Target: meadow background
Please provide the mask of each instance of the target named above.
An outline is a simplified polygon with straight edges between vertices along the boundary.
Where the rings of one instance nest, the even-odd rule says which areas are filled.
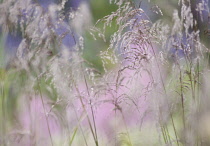
[[[210,44],[210,0],[90,0],[0,0],[0,145],[6,146],[106,146],[210,146],[210,64],[209,52]]]

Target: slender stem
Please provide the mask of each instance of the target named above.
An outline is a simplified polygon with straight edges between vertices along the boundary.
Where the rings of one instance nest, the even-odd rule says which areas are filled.
[[[37,99],[36,94],[37,93],[34,93],[35,97],[35,107],[34,105],[35,110],[34,108],[35,112],[34,115],[35,113],[34,118],[34,140],[35,138],[33,145],[36,146],[36,142],[37,142],[36,138],[37,138],[36,134],[37,124],[36,126],[37,116],[37,102],[36,97]]]
[[[93,121],[93,123],[95,134],[96,142],[98,143],[98,139],[97,134],[96,125],[95,118],[93,110],[91,98],[90,100],[90,104]],[[87,92],[89,97],[90,97],[90,94],[87,82],[85,75],[84,74],[84,79],[86,87]],[[97,144],[97,145],[98,145],[99,144]]]
[[[180,69],[180,77],[181,91],[181,99],[182,107],[183,119],[183,123],[185,129],[185,118],[184,105],[184,97],[183,93],[182,80],[182,74]]]
[[[1,87],[2,99],[2,137],[3,145],[5,146],[6,145],[5,142],[6,130],[5,127],[6,129],[6,125],[5,122],[6,124],[5,111],[5,96],[4,89],[4,85],[3,83]]]
[[[80,117],[81,118],[79,118],[77,113],[75,109],[75,106],[72,104],[71,104],[75,113],[78,123],[80,129],[82,133],[83,139],[84,137],[85,145],[88,146],[87,141],[84,134],[83,130],[80,123],[80,119],[82,118],[83,114],[83,112]],[[72,142],[73,142],[73,141],[72,140]],[[70,143],[70,145],[71,145],[71,144]]]
[[[190,71],[189,75],[191,87],[192,93],[192,97],[195,101],[195,92],[194,91],[193,84],[192,79],[193,81],[192,74],[192,66],[190,64]]]
[[[165,135],[164,127],[160,124],[161,130],[165,144],[167,144],[167,139]]]
[[[159,73],[160,73],[160,77],[161,81],[164,91],[164,92],[166,96],[167,97],[168,97],[167,94],[164,82],[163,83],[163,79],[160,68],[158,61],[157,56],[154,50],[152,43],[150,41],[150,43],[152,50],[152,51],[154,55],[155,59],[158,69]],[[169,108],[169,112],[170,116],[172,122],[175,135],[177,143],[178,146],[179,146],[177,133],[176,130],[173,118],[172,114]],[[169,106],[168,100],[166,98],[167,105]]]
[[[176,129],[175,126],[173,119],[172,114],[170,114],[173,127],[173,129]],[[174,130],[177,144],[179,146],[179,143],[177,135],[176,130]]]
[[[115,122],[114,120],[115,124],[114,126],[115,130],[114,128],[115,132],[117,131],[117,126],[116,125],[117,121],[116,116],[116,110],[114,110],[115,114]],[[114,139],[115,141],[115,146],[117,145],[117,134],[115,133]]]
[[[185,125],[186,121],[185,123],[185,115],[184,102],[183,86],[182,72],[181,70],[180,63],[179,64],[178,59],[175,60],[178,62],[176,62],[178,66],[179,70],[180,77],[179,78],[181,87],[180,91],[181,89],[181,97],[182,111],[183,125],[185,130],[186,125],[185,127]]]
[[[161,132],[165,143],[166,145],[168,143],[168,139],[167,138],[165,128],[166,130],[167,126],[166,129],[162,122],[162,114],[160,109],[160,105],[158,108],[159,114],[160,115],[159,118],[159,123],[161,128]],[[152,75],[150,77],[151,81],[155,82],[154,81],[154,79]],[[156,90],[156,89],[155,88],[155,90]]]
[[[98,146],[98,142],[95,136],[93,128],[91,124],[91,122],[87,111],[85,107],[84,103],[82,99],[82,95],[81,97],[80,92],[76,85],[75,84],[75,88],[79,96],[79,99],[82,106],[84,110],[87,115],[87,118],[90,129],[95,142],[96,146]]]
[[[166,126],[164,126],[165,131],[166,135],[168,138],[168,143],[171,143],[171,140],[170,135],[168,129],[168,127]]]
[[[93,111],[91,100],[90,99],[91,109],[91,110],[93,121],[95,133],[96,142],[97,144],[95,145],[98,145],[98,140],[96,127],[95,118]]]
[[[48,116],[46,114],[46,109],[43,98],[40,85],[38,77],[37,76],[38,86],[40,95],[42,104],[44,111],[45,118],[47,123],[47,126],[50,138],[51,142],[51,145],[53,146],[53,142],[51,133],[49,125]]]

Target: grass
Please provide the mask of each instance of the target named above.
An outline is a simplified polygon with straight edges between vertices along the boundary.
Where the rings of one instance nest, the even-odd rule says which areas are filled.
[[[59,5],[51,5],[52,9],[46,10],[38,1],[23,4],[21,0],[11,3],[3,0],[0,5],[0,13],[2,17],[0,24],[2,31],[0,44],[4,43],[3,38],[17,31],[22,33],[22,40],[17,49],[17,54],[7,62],[6,48],[2,45],[0,49],[0,84],[1,88],[0,97],[0,145],[66,145],[75,146],[79,145],[92,146],[103,146],[107,145],[120,146],[131,146],[146,145],[195,146],[210,145],[209,137],[210,133],[208,124],[209,120],[209,82],[209,45],[205,40],[210,36],[199,31],[205,29],[198,25],[202,22],[209,26],[208,18],[209,12],[208,1],[198,2],[192,5],[190,1],[181,0],[171,17],[165,16],[166,10],[160,6],[152,6],[152,10],[157,9],[154,14],[157,18],[150,19],[152,12],[144,11],[138,1],[126,0],[127,1],[112,0],[109,14],[97,21],[95,19],[104,16],[96,13],[100,9],[93,7],[92,11],[94,18],[90,17],[87,3],[82,3],[83,9],[71,9],[70,13],[65,15],[64,8]],[[71,36],[73,41],[71,46],[65,46],[63,40]],[[95,24],[84,28],[86,22],[90,23],[93,19]],[[104,4],[98,1],[96,5]],[[95,5],[91,2],[91,6]]]

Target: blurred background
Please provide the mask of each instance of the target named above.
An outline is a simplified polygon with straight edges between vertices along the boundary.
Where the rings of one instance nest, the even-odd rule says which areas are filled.
[[[35,69],[30,73],[28,67],[24,70],[18,68],[16,60],[18,56],[17,50],[24,42],[23,40],[25,36],[23,35],[21,25],[12,25],[8,15],[15,12],[8,10],[9,14],[4,14],[7,10],[3,10],[4,6],[6,9],[8,5],[14,6],[15,1],[8,1],[0,0],[0,14],[2,15],[0,19],[0,85],[1,89],[0,94],[0,145],[50,145],[49,142],[37,142],[41,139],[45,138],[49,139],[49,129],[56,134],[52,136],[53,141],[59,146],[60,141],[56,139],[62,131],[60,125],[64,125],[73,129],[69,132],[72,136],[66,145],[71,145],[74,138],[75,134],[81,125],[76,121],[83,121],[84,116],[80,119],[76,114],[71,111],[75,110],[71,107],[67,117],[74,120],[67,124],[62,117],[64,104],[67,108],[70,106],[63,103],[62,99],[58,98],[58,94],[51,83],[51,79],[40,77],[40,81],[33,83],[36,79],[36,75],[41,73]],[[106,31],[105,36],[100,37],[92,35],[93,31],[89,29],[94,26],[103,31],[104,24],[97,21],[110,14],[118,9],[113,0],[62,0],[38,0],[28,1],[25,3],[35,3],[41,6],[44,12],[53,11],[55,4],[64,2],[62,13],[63,20],[60,24],[57,16],[52,22],[56,25],[54,34],[60,37],[58,49],[55,42],[52,46],[55,50],[49,48],[47,59],[52,59],[55,54],[59,54],[58,58],[65,55],[59,53],[66,49],[75,52],[77,51],[76,42],[82,41],[80,48],[82,48],[82,58],[87,62],[86,66],[90,66],[99,74],[105,74],[104,68],[100,53],[108,48],[110,44],[110,37],[118,30],[118,26],[114,22],[110,27],[106,27]],[[178,10],[181,17],[181,4],[176,0],[133,0],[134,7],[143,9],[153,24],[160,19],[165,23],[172,27],[173,25],[172,19],[174,10]],[[193,17],[198,23],[192,30],[200,30],[201,42],[208,48],[210,48],[210,14],[204,8],[203,2],[210,7],[210,1],[206,0],[190,0]],[[77,10],[84,14],[83,19],[77,20],[73,19],[69,19],[69,14]],[[103,131],[108,132],[104,141],[115,141],[109,139],[109,134],[114,133],[112,127],[114,123],[109,123],[110,127]],[[51,111],[55,106],[57,110],[51,115],[47,118],[43,115],[46,111]],[[41,127],[42,131],[37,130],[33,133],[24,129],[32,129],[33,126]],[[73,145],[85,145],[79,141],[82,141],[82,131],[76,139],[79,143]],[[107,68],[110,70],[117,66],[116,64],[108,63]],[[37,68],[42,67],[42,58],[38,58],[38,62]],[[46,107],[43,107],[43,100],[36,98],[38,95],[43,96]],[[78,85],[79,89],[82,93],[86,85]],[[27,90],[28,88],[42,91],[42,93]],[[75,94],[76,90],[68,93],[70,91],[64,91],[65,94]],[[109,119],[106,109],[102,115]],[[120,136],[124,139],[130,139],[123,135],[123,131]],[[149,132],[146,134],[148,137],[144,144],[150,139]],[[153,138],[157,141],[157,133],[155,133]],[[4,21],[12,26],[4,26]],[[102,124],[106,124],[104,120],[99,120]],[[149,131],[152,130],[149,126],[145,128]],[[72,25],[71,21],[79,21]],[[55,120],[58,116],[60,124]],[[24,56],[24,49],[20,57]],[[200,4],[200,13],[197,11]],[[64,83],[60,82],[61,89]],[[67,27],[69,24],[73,26],[71,28]],[[88,125],[86,121],[81,124]],[[80,68],[76,63],[75,68]],[[79,70],[74,75],[80,74]],[[69,133],[64,133],[67,138]],[[12,139],[7,141],[7,136]],[[69,84],[75,84],[71,80]],[[108,111],[112,108],[105,104],[105,106],[110,108]],[[80,111],[80,108],[76,108],[76,111]],[[28,135],[29,138],[25,138],[24,135]],[[44,118],[47,122],[42,123]],[[16,21],[18,22],[21,20],[17,18]],[[52,42],[57,41],[52,38]],[[77,125],[75,129],[72,125]],[[39,116],[38,120],[34,118]],[[25,17],[26,20],[31,18]],[[45,36],[37,36],[38,38]],[[36,125],[34,121],[38,121]],[[155,143],[147,145],[155,145]],[[56,106],[57,102],[60,105]],[[118,129],[122,128],[119,125]],[[88,135],[88,132],[83,132]],[[37,134],[39,136],[33,136]],[[14,143],[10,141],[16,141]],[[20,141],[24,141],[22,144]]]

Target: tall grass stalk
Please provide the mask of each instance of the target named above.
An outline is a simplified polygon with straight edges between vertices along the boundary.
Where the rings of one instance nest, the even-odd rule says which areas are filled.
[[[174,121],[173,116],[171,112],[171,109],[169,108],[168,97],[170,96],[167,95],[166,88],[164,83],[162,74],[161,73],[160,67],[158,62],[159,62],[157,58],[157,56],[151,43],[152,42],[150,42],[153,54],[154,54],[154,56],[157,66],[160,76],[161,83],[163,87],[165,96],[166,96],[166,100],[165,98],[167,104],[166,107],[167,105],[169,109],[169,113],[171,120],[174,132],[176,139],[177,145],[179,146],[179,142],[177,134],[177,132]],[[171,143],[169,132],[168,131],[166,126],[166,128],[169,140],[169,143]]]
[[[89,127],[91,131],[91,133],[93,137],[94,141],[96,145],[97,146],[98,146],[98,141],[96,136],[94,132],[93,125],[92,127],[91,121],[89,117],[89,115],[84,103],[81,94],[80,96],[80,92],[77,86],[75,86],[76,90],[78,94],[80,103],[81,103],[82,107],[86,114],[88,122]]]
[[[93,107],[92,104],[93,104],[90,98],[90,102],[89,100],[90,104],[91,111],[93,123],[95,136],[95,140],[96,146],[98,146],[98,139],[96,127],[95,116],[93,111]],[[90,97],[91,99],[89,89],[85,75],[84,73],[83,77],[84,75],[84,80],[86,88],[88,95],[89,99]]]
[[[210,145],[209,134],[210,110],[209,105],[210,85],[207,80],[210,75],[210,55],[208,39],[209,39],[209,21],[210,15],[209,0],[194,1],[190,0],[179,0],[179,2],[165,2],[168,0],[154,1],[148,1],[148,6],[152,9],[144,11],[146,2],[130,0],[109,0],[111,13],[97,20],[100,15],[90,13],[95,11],[94,2],[81,2],[78,8],[69,8],[70,0],[50,1],[13,0],[0,0],[0,31],[3,38],[11,39],[17,46],[12,47],[13,43],[5,41],[4,47],[11,51],[6,55],[0,55],[2,71],[6,74],[12,71],[16,79],[2,79],[6,76],[0,73],[1,92],[0,97],[1,110],[0,115],[1,122],[0,137],[0,145],[43,145],[47,143],[53,146],[60,145],[72,145],[101,146],[105,145],[126,146],[150,145],[205,146]],[[46,123],[46,132],[38,133],[42,130],[38,125],[40,121]],[[27,95],[38,91],[39,96],[35,95],[35,104]],[[44,112],[44,122],[39,116],[39,103]],[[103,2],[95,0],[97,6]],[[171,6],[169,12],[165,5]],[[49,114],[54,116],[52,122]],[[12,39],[18,38],[17,43]],[[8,52],[1,50],[2,54]],[[29,99],[22,102],[25,97]],[[48,105],[52,106],[48,111]],[[40,98],[40,104],[37,98]],[[32,115],[34,110],[36,114]]]
[[[1,115],[2,123],[1,121],[2,130],[1,137],[1,141],[3,145],[4,146],[6,145],[6,137],[5,136],[7,135],[6,130],[7,125],[6,124],[4,121],[6,121],[6,111],[5,107],[6,109],[5,95],[4,82],[2,82],[1,85]]]
[[[79,118],[78,115],[76,111],[75,107],[72,103],[72,106],[74,110],[77,120],[78,124],[82,134],[83,138],[85,142],[85,145],[88,146],[88,145],[84,132],[80,123],[81,123],[81,120],[83,116],[83,112]],[[73,134],[71,139],[70,140],[70,144],[69,142],[70,146],[71,146],[74,140],[75,136],[77,132],[78,127],[76,127]]]
[[[37,81],[38,85],[38,88],[41,100],[42,106],[44,111],[44,115],[46,120],[48,132],[49,132],[50,140],[52,146],[54,145],[53,142],[52,135],[50,129],[48,117],[48,113],[45,107],[45,104],[43,98],[41,89],[40,84],[39,78],[37,76],[38,83]]]

